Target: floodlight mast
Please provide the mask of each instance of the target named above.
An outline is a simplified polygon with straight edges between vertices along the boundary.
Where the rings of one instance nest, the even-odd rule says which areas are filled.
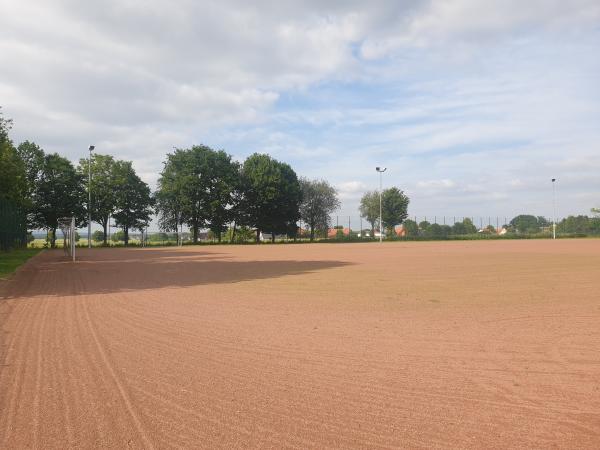
[[[556,178],[552,178],[551,181],[552,181],[553,195],[553,239],[556,239],[556,193],[555,186]]]
[[[376,171],[379,172],[380,178],[379,201],[380,199],[380,213],[379,217],[380,221],[380,243],[382,243],[383,230],[382,225],[382,173],[386,171],[388,169],[386,168],[376,167]]]
[[[95,148],[95,145],[90,145],[88,149],[89,150],[88,169],[88,248],[91,249],[91,162],[92,152]]]

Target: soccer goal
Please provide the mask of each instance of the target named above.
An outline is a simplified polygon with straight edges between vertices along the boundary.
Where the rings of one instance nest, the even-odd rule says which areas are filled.
[[[66,256],[67,256],[73,260],[71,261],[75,261],[75,238],[76,240],[75,232],[76,234],[75,225],[75,217],[69,218],[62,218],[58,220],[58,224],[63,234],[63,248]]]

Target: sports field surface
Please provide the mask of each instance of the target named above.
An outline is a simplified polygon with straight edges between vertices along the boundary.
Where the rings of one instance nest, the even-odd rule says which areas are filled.
[[[0,370],[0,448],[235,448],[407,448],[533,447],[598,448],[600,441],[600,240],[540,240],[314,245],[210,246],[205,247],[78,250],[79,262],[69,262],[60,251],[46,251],[29,260],[11,280],[0,284],[1,365]]]

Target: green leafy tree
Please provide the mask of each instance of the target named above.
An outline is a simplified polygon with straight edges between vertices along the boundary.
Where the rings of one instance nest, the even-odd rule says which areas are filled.
[[[121,242],[125,241],[125,233],[123,230],[119,230],[117,231],[111,235],[111,241],[116,242]]]
[[[26,174],[27,186],[26,192],[27,200],[27,221],[29,226],[33,228],[34,216],[34,211],[36,207],[34,199],[35,199],[35,189],[40,179],[41,171],[45,155],[43,150],[38,145],[33,142],[27,141],[23,141],[17,148],[17,152],[24,165]]]
[[[340,207],[340,202],[338,199],[336,189],[324,180],[309,180],[301,177],[300,182],[302,193],[302,201],[300,205],[300,218],[309,226],[310,232],[310,240],[313,241],[315,236],[315,231],[323,228],[328,229],[330,222],[330,214]]]
[[[407,209],[408,209],[409,199],[403,192],[396,187],[392,187],[384,190],[382,194],[382,213],[384,226],[388,231],[388,236],[393,236],[395,226],[401,224],[407,218],[408,214]]]
[[[41,170],[45,154],[43,150],[36,143],[29,141],[23,141],[17,148],[17,152],[25,167],[27,182],[27,194],[30,198],[34,196],[35,187],[40,177]]]
[[[418,236],[419,232],[419,227],[418,225],[415,221],[410,219],[405,219],[402,225],[404,230],[405,230],[406,236],[412,237],[417,236]]]
[[[34,192],[34,209],[31,222],[37,227],[51,231],[51,247],[55,248],[56,230],[58,226],[58,219],[68,217],[75,217],[76,223],[79,226],[85,223],[85,212],[83,200],[85,196],[82,177],[75,169],[69,160],[57,154],[44,155],[38,180]]]
[[[420,234],[426,235],[431,224],[428,221],[424,220],[419,223],[419,230]]]
[[[512,229],[518,233],[539,233],[544,226],[548,226],[548,222],[545,218],[541,217],[537,217],[532,215],[518,215],[511,220],[509,224]]]
[[[489,225],[482,231],[487,234],[496,234],[496,228],[494,226],[490,225]]]
[[[451,226],[446,225],[442,225],[434,223],[428,226],[424,234],[425,236],[433,238],[447,238],[450,234],[452,230]]]
[[[230,227],[227,231],[225,235],[225,239],[229,242],[234,243],[242,243],[254,240],[255,235],[253,230],[245,226],[235,227],[235,234],[234,231],[234,227]]]
[[[255,153],[246,159],[241,170],[241,189],[243,198],[240,205],[243,211],[245,225],[256,228],[256,241],[259,242],[261,231],[269,232],[273,242],[276,234],[283,233],[287,234],[296,224],[300,216],[299,209],[302,197],[301,187],[296,174],[288,164],[280,162],[267,155]]]
[[[587,234],[592,231],[592,219],[590,217],[582,215],[577,216],[569,216],[557,224],[557,231],[564,233],[572,233]]]
[[[371,236],[374,237],[375,235],[375,228],[378,222],[379,218],[380,209],[379,198],[379,191],[371,191],[365,193],[362,197],[360,203],[359,209],[361,217],[365,218],[371,226]]]
[[[451,233],[454,235],[464,235],[473,234],[477,233],[477,227],[473,223],[471,219],[467,217],[465,217],[462,222],[456,222],[452,227]]]
[[[100,224],[103,229],[103,244],[107,244],[107,234],[110,216],[115,212],[117,206],[118,188],[118,171],[117,163],[112,156],[108,155],[94,154],[91,159],[91,172],[92,176],[91,181],[91,216],[92,220]],[[78,167],[78,171],[82,176],[85,181],[87,189],[88,179],[88,170],[89,164],[88,159],[81,159]]]
[[[25,168],[23,163],[8,136],[8,132],[12,122],[4,119],[0,114],[0,233],[0,250],[7,250],[16,245],[26,246],[27,218],[27,212],[31,205],[28,193]]]
[[[0,198],[8,200],[17,207],[22,208],[27,206],[29,195],[25,167],[8,134],[12,124],[11,120],[3,118],[0,111]]]
[[[139,178],[132,166],[132,162],[121,161],[116,162],[116,211],[113,215],[117,226],[121,227],[124,233],[124,240],[126,246],[129,242],[129,230],[132,229],[142,230],[148,226],[151,218],[153,201],[148,185]]]
[[[105,234],[103,231],[97,230],[92,233],[92,240],[95,242],[103,242],[105,245],[106,243]]]
[[[222,231],[226,231],[226,226],[233,218],[232,206],[234,202],[234,193],[238,183],[239,170],[237,165],[225,151],[216,151],[206,146],[194,146],[189,149],[176,149],[174,153],[168,155],[158,183],[158,189],[156,194],[157,208],[159,215],[159,223],[162,229],[177,231],[177,226],[186,223],[192,231],[193,241],[197,243],[199,230],[205,226],[212,230],[220,241]]]
[[[230,155],[223,151],[209,150],[206,155],[206,162],[204,170],[209,174],[206,184],[206,201],[205,218],[207,225],[217,238],[220,243],[222,239],[222,233],[227,230],[227,224],[235,219],[233,208],[234,204],[234,197],[239,179],[239,164],[232,160]]]

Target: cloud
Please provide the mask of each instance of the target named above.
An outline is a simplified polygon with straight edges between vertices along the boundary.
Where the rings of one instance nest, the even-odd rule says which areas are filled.
[[[449,179],[442,179],[438,180],[426,180],[417,182],[417,187],[427,189],[437,189],[435,190],[443,189],[450,189],[455,187],[456,183]]]
[[[341,200],[358,199],[367,191],[368,186],[364,182],[358,181],[345,181],[347,182],[342,182],[335,185],[338,193],[338,196]]]
[[[548,178],[559,177],[566,212],[587,211],[600,186],[597,176],[600,109],[600,60],[595,56],[600,45],[600,4],[594,0],[495,1],[453,0],[442,2],[403,1],[257,2],[128,1],[78,2],[71,0],[17,2],[0,0],[0,53],[4,62],[0,83],[0,101],[5,115],[14,119],[13,140],[33,139],[49,151],[57,151],[76,161],[85,155],[88,144],[96,144],[98,151],[132,160],[146,182],[155,183],[166,153],[174,148],[202,143],[227,150],[239,160],[254,152],[266,152],[291,164],[301,176],[326,179],[337,186],[343,199],[342,214],[355,216],[361,192],[379,187],[375,166],[388,166],[383,184],[402,188],[411,195],[411,211],[418,214],[512,214],[523,208],[547,215]]]

